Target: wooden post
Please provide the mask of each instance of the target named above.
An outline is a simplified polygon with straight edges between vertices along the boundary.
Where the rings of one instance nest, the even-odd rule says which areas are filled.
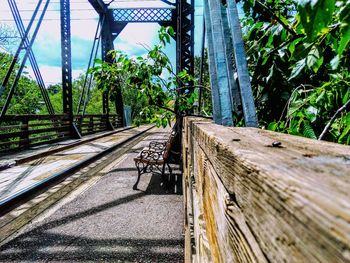
[[[28,118],[24,118],[22,121],[21,133],[19,147],[22,148],[28,148],[29,144],[29,120]]]

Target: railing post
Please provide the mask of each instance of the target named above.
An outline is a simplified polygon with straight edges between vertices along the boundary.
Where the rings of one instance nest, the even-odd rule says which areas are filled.
[[[90,117],[89,120],[88,132],[93,132],[94,128],[94,118],[92,117]]]
[[[28,118],[24,118],[22,121],[21,132],[20,140],[19,144],[19,148],[27,148],[29,145],[29,120]]]

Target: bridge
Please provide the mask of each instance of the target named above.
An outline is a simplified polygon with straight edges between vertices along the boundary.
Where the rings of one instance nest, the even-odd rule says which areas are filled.
[[[198,85],[181,83],[176,98],[198,92],[198,99],[190,109],[173,117],[177,128],[158,128],[151,124],[132,127],[130,109],[124,103],[121,88],[112,97],[108,89],[101,92],[101,114],[89,113],[87,107],[94,83],[92,70],[99,52],[103,62],[114,63],[109,51],[114,50],[114,43],[129,23],[156,23],[174,30],[172,37],[176,44],[176,74],[195,73],[196,0],[157,1],[162,5],[156,6],[153,2],[147,7],[120,7],[121,0],[86,0],[99,17],[88,63],[78,101],[74,102],[72,68],[71,0],[62,0],[51,3],[60,5],[62,93],[62,112],[55,111],[33,50],[33,45],[51,0],[39,0],[26,26],[15,0],[7,0],[20,37],[18,46],[1,83],[0,147],[0,262],[33,261],[100,262],[350,262],[350,152],[348,146],[259,129],[258,122],[236,1],[202,0],[203,9]],[[8,114],[27,61],[31,66],[48,114]],[[160,176],[155,170],[142,175],[137,189],[132,189],[138,175],[134,160],[144,148],[149,150],[150,142],[166,142],[172,134],[176,135],[171,151],[170,169]],[[201,115],[204,102],[204,67],[208,62],[212,116]],[[235,127],[235,116],[240,116],[245,127]],[[110,110],[115,104],[115,112]]]

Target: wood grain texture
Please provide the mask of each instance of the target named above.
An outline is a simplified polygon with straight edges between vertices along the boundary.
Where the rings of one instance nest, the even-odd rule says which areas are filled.
[[[219,262],[350,262],[350,147],[331,143],[323,142],[251,128],[230,128],[202,122],[197,119],[186,119],[185,124],[187,152],[187,172],[192,169],[195,182],[192,192],[199,202],[193,202],[194,210],[198,210],[200,215],[194,216],[194,225],[198,225],[197,218],[204,217],[204,231],[193,235],[206,235],[210,249],[210,255],[204,258]],[[281,147],[272,147],[272,142],[281,142]],[[196,250],[198,259],[203,251]],[[196,243],[196,247],[201,245]]]

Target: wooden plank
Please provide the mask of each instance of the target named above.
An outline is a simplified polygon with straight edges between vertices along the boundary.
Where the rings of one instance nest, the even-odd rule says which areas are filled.
[[[246,242],[248,230],[268,262],[350,262],[350,193],[350,147],[252,128],[226,128],[213,124],[187,121],[188,128],[198,149],[193,156],[198,159],[188,162],[196,167],[196,185],[203,185],[201,204],[205,206],[208,237],[211,245],[217,239],[219,255],[228,250],[220,246],[225,244],[221,235],[221,229],[225,224],[224,217],[230,222],[228,236],[239,238],[243,237]],[[241,256],[236,258],[237,262],[248,262],[243,254],[248,252],[240,242],[239,249],[234,247],[236,243],[231,243],[233,249],[240,251]],[[200,150],[202,151],[210,168],[201,172]],[[223,204],[225,191],[227,191],[228,202],[232,207],[223,213]],[[277,141],[281,143],[281,147],[273,147],[272,143]],[[245,223],[248,228],[243,231],[241,226]],[[193,150],[189,144],[189,152]],[[255,254],[257,249],[251,249]],[[201,182],[198,178],[204,178]]]
[[[248,263],[259,262],[268,262],[248,226],[241,210],[234,199],[229,195],[216,172],[204,152],[196,142],[194,146],[195,155],[197,159],[196,163],[197,171],[196,185],[201,197],[202,215],[205,221],[207,234],[213,261],[220,262],[244,262]]]
[[[21,121],[24,119],[28,119],[29,121],[36,120],[58,120],[63,119],[67,116],[63,114],[48,115],[30,114],[26,114],[24,115],[7,115],[3,117],[3,121],[5,122],[10,121]]]

